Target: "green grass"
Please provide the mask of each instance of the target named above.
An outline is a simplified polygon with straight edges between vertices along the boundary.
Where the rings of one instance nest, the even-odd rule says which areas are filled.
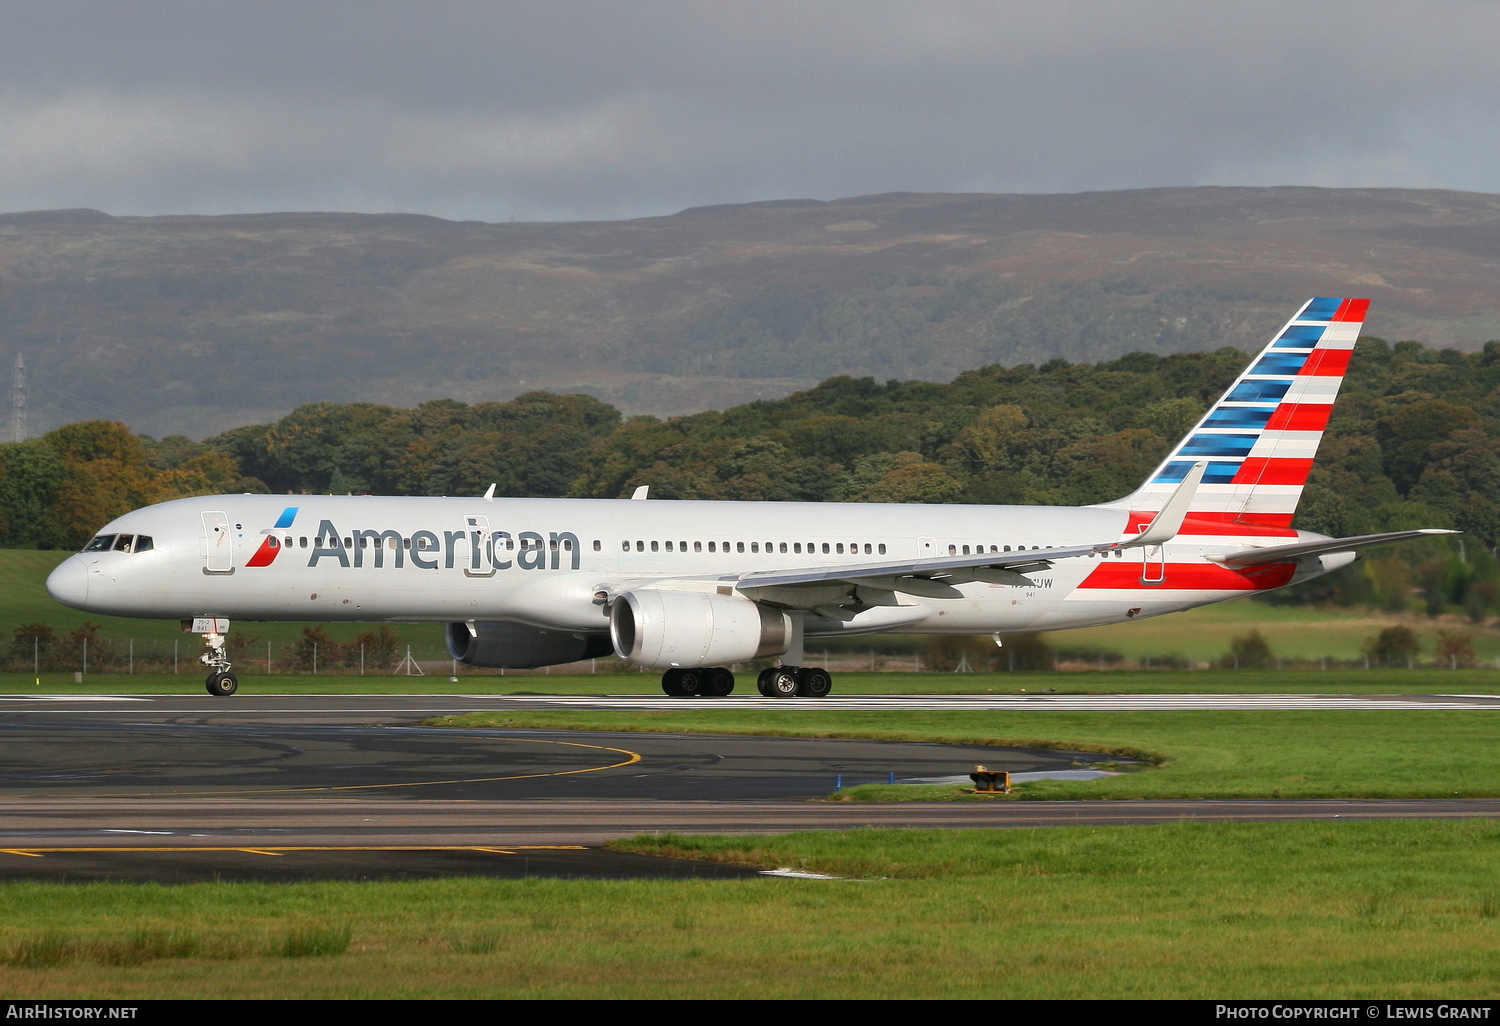
[[[1500,762],[1493,758],[1500,735],[1500,714],[1480,711],[1029,712],[865,711],[807,712],[744,710],[696,712],[491,712],[433,719],[430,723],[460,727],[503,726],[513,728],[717,733],[860,738],[1010,745],[1111,753],[1152,760],[1154,768],[1091,781],[1038,781],[1017,786],[1018,799],[1410,797],[1500,796]],[[958,791],[901,786],[858,788],[850,797],[947,798]],[[971,767],[955,759],[953,774],[967,773]]]
[[[590,881],[461,879],[366,883],[135,885],[0,884],[0,986],[10,999],[266,997],[307,998],[553,997],[632,998],[962,998],[1492,998],[1500,995],[1500,824],[1474,821],[1433,823],[1178,824],[1147,827],[951,831],[866,830],[750,838],[642,837],[617,847],[771,866],[795,866],[858,879],[825,881],[779,879]]]

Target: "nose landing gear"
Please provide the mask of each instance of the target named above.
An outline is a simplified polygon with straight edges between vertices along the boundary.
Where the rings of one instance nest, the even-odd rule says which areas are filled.
[[[225,648],[230,622],[224,618],[195,618],[191,623],[191,632],[202,634],[207,649],[198,659],[211,670],[205,681],[205,687],[208,693],[216,697],[229,697],[237,691],[238,683],[237,678],[231,671],[231,664]],[[189,624],[184,620],[184,628]]]

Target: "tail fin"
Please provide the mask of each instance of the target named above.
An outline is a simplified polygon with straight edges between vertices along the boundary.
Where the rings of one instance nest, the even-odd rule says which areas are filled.
[[[1138,490],[1109,506],[1132,511],[1128,531],[1136,531],[1160,509],[1196,461],[1209,460],[1185,523],[1183,534],[1293,534],[1290,525],[1370,302],[1355,298],[1313,298],[1287,324]]]

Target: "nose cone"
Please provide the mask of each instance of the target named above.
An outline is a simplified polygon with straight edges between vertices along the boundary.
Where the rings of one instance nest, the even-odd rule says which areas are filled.
[[[77,557],[73,556],[63,562],[52,571],[47,580],[46,585],[49,594],[55,601],[68,606],[82,609],[86,607],[89,582],[89,575],[87,565]]]

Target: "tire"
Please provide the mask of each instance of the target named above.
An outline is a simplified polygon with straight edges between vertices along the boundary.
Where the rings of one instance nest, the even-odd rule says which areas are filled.
[[[704,671],[696,669],[677,670],[679,674],[679,694],[685,697],[698,695],[703,692],[704,680]]]
[[[684,694],[681,688],[681,677],[682,671],[678,669],[669,669],[663,673],[661,685],[664,693],[669,696],[678,697]]]
[[[797,693],[802,696],[820,698],[830,694],[832,687],[831,675],[823,668],[813,668],[802,668],[797,674],[798,684]]]
[[[210,674],[205,683],[206,689],[210,695],[217,697],[230,697],[237,691],[238,681],[234,674],[229,672]]]
[[[770,678],[775,672],[775,668],[768,668],[761,671],[757,679],[757,689],[760,694],[765,697],[772,697],[773,693],[770,687]]]
[[[777,667],[771,673],[768,680],[769,697],[780,698],[793,698],[799,693],[798,684],[798,675],[796,669],[785,667]]]
[[[715,697],[725,697],[732,693],[735,683],[734,675],[726,668],[711,668],[703,671],[703,685],[699,693]]]

